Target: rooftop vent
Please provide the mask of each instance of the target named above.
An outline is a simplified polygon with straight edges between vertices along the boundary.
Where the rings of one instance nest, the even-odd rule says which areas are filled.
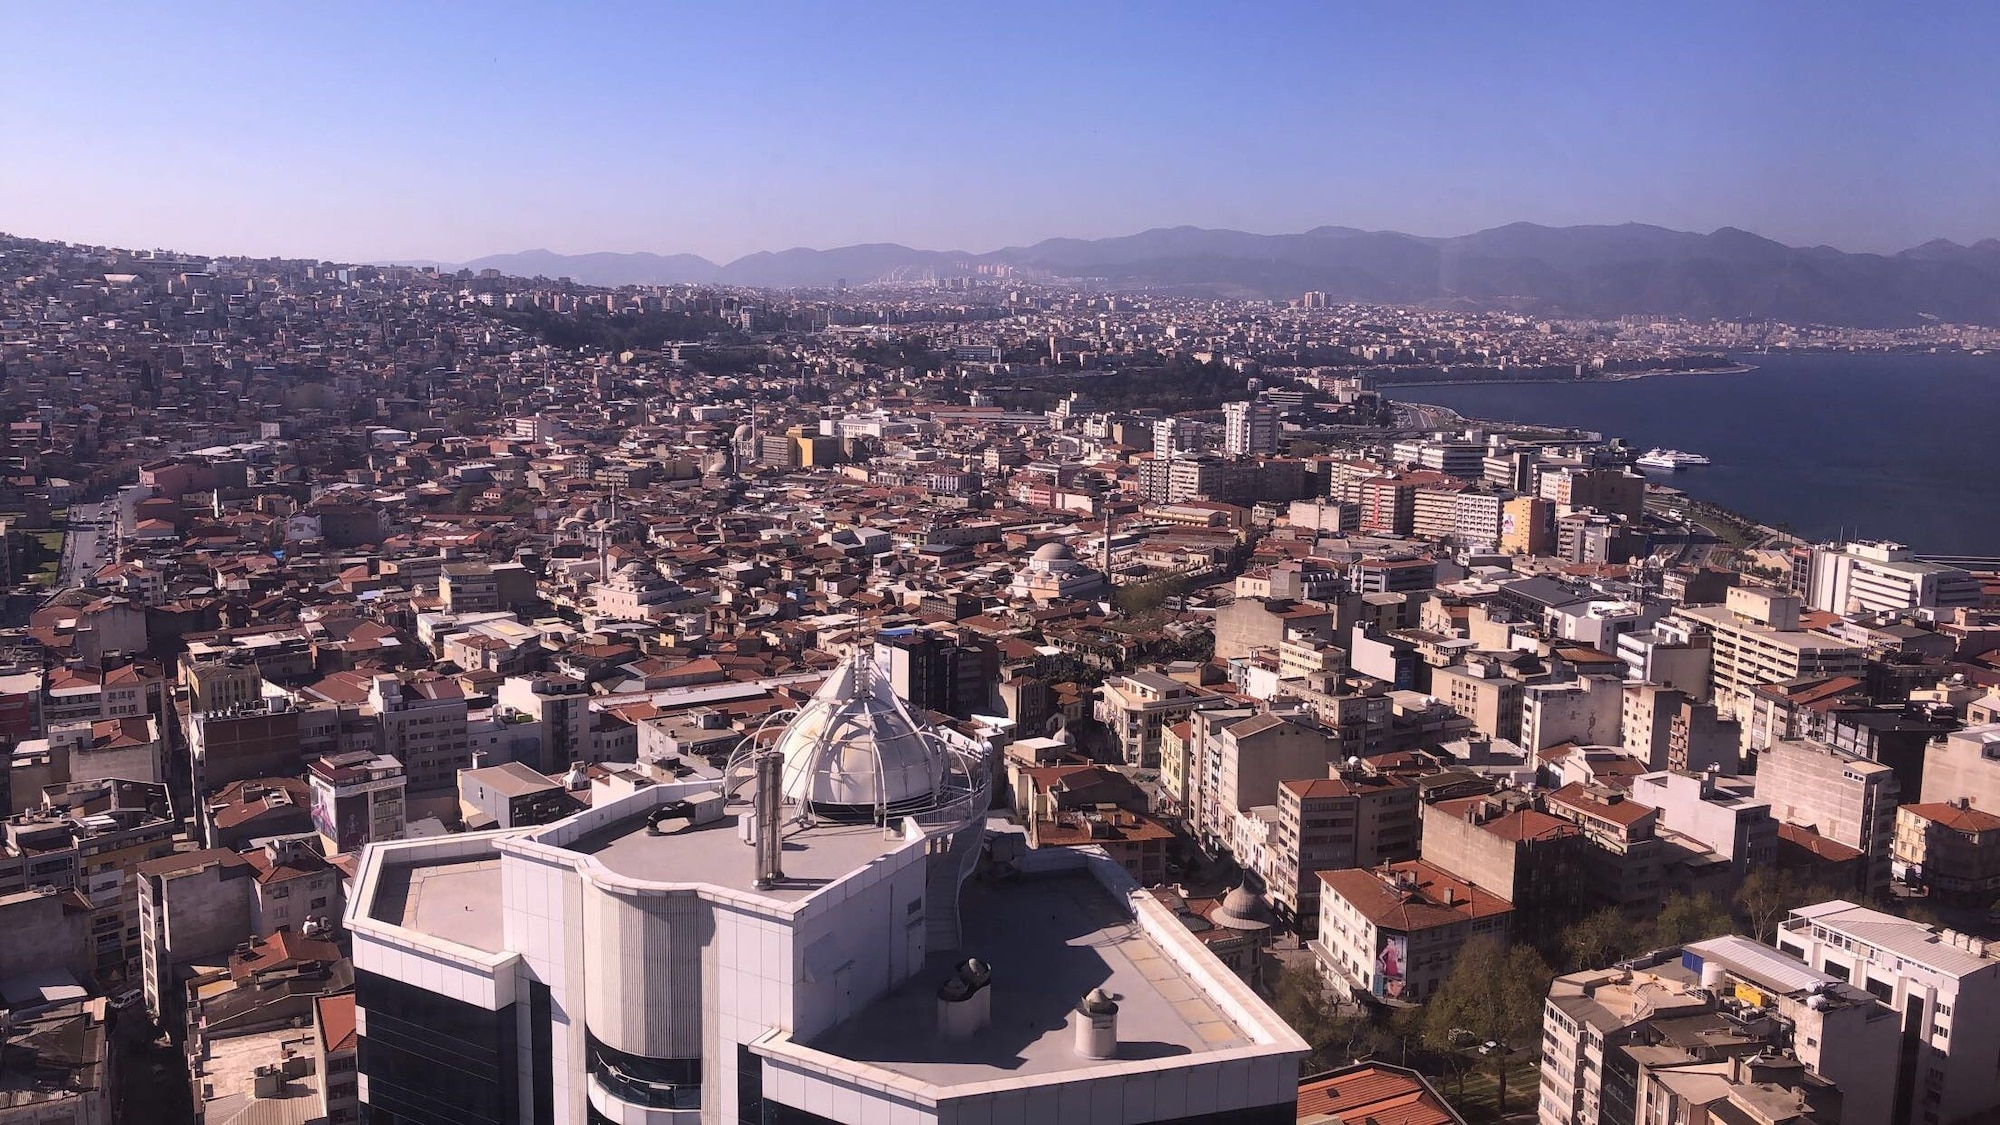
[[[1118,1003],[1101,988],[1095,988],[1075,1007],[1075,1050],[1079,1056],[1090,1059],[1110,1059],[1116,1057],[1118,1050],[1117,1021]]]
[[[938,990],[937,1020],[939,1034],[948,1039],[965,1039],[991,1024],[991,968],[981,960],[974,958],[959,963]]]

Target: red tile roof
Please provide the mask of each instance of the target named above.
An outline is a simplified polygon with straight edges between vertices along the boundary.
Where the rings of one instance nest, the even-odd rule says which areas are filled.
[[[1939,802],[1902,805],[1901,808],[1915,816],[1923,818],[1955,831],[1975,833],[2000,830],[2000,816],[1975,808]]]
[[[317,1023],[325,1049],[329,1053],[355,1050],[358,1044],[356,1028],[355,999],[352,992],[318,997],[316,1001]]]
[[[1371,1121],[1379,1125],[1462,1125],[1462,1120],[1416,1072],[1374,1063],[1362,1063],[1338,1072],[1302,1081],[1298,1090],[1297,1120],[1331,1117],[1347,1122]]]
[[[1835,862],[1844,862],[1858,858],[1862,854],[1859,850],[1822,835],[1815,828],[1782,822],[1779,827],[1779,838],[1781,842],[1805,849],[1819,859]]]
[[[1340,895],[1380,928],[1409,933],[1512,912],[1511,903],[1430,863],[1419,860],[1386,865],[1385,869],[1349,869],[1316,873],[1327,891]],[[1400,884],[1395,880],[1399,875],[1408,881]]]

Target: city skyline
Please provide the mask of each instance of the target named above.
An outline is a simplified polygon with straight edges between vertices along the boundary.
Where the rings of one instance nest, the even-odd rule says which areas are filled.
[[[1974,48],[1995,18],[1985,11],[1901,13],[1688,10],[1672,28],[1582,9],[1528,20],[1466,10],[1420,25],[1381,9],[1284,9],[1255,24],[1195,10],[1028,12],[1002,25],[969,13],[877,8],[860,17],[798,10],[756,23],[702,10],[595,9],[582,18],[508,4],[466,22],[440,10],[234,13],[226,24],[145,12],[24,12],[15,20],[23,57],[0,81],[7,103],[36,109],[8,122],[12,158],[0,171],[0,214],[17,234],[117,245],[193,247],[219,253],[455,262],[522,250],[694,253],[721,262],[761,250],[882,242],[976,253],[1053,237],[1096,238],[1179,224],[1275,233],[1335,224],[1439,237],[1523,220],[1551,225],[1642,222],[1698,232],[1734,225],[1789,244],[1891,253],[1939,237],[1965,243],[2000,235],[2000,154],[1968,142],[2000,117]],[[78,86],[88,59],[103,59],[107,77]]]

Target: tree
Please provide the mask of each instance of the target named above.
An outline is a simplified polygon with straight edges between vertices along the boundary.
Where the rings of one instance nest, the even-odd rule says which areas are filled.
[[[1501,1113],[1505,1112],[1507,1058],[1514,1048],[1528,1046],[1539,1041],[1547,993],[1554,973],[1531,946],[1502,947],[1495,939],[1481,936],[1463,945],[1447,978],[1425,1006],[1424,1041],[1435,1050],[1452,1051],[1488,1043],[1498,1045],[1487,1054],[1495,1061]]]
[[[1735,928],[1734,920],[1720,901],[1708,894],[1691,895],[1673,894],[1667,898],[1655,920],[1653,928],[1653,944],[1660,947],[1675,946],[1733,933]]]
[[[1309,966],[1295,965],[1283,969],[1274,991],[1273,1008],[1312,1048],[1307,1070],[1313,1072],[1339,1066],[1371,1052],[1377,1044],[1380,1035],[1364,1014],[1341,1011],[1339,1003],[1328,994],[1316,970]]]
[[[1808,886],[1791,871],[1759,868],[1749,874],[1734,897],[1739,912],[1752,936],[1759,942],[1768,943],[1774,939],[1779,925],[1790,911],[1804,905],[1840,898],[1839,892],[1820,885]]]
[[[1634,926],[1617,909],[1605,908],[1585,917],[1565,929],[1561,936],[1564,952],[1573,969],[1586,970],[1601,969],[1630,955],[1643,929]]]
[[[1890,904],[1893,912],[1909,920],[1941,928],[1950,928],[1950,921],[1925,899],[1919,898],[1897,898]]]

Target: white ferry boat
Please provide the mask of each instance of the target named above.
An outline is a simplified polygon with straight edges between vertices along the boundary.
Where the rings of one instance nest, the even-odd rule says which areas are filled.
[[[1707,465],[1711,463],[1709,458],[1703,455],[1668,449],[1655,448],[1637,458],[1635,462],[1639,467],[1668,471],[1677,471],[1692,466]]]

